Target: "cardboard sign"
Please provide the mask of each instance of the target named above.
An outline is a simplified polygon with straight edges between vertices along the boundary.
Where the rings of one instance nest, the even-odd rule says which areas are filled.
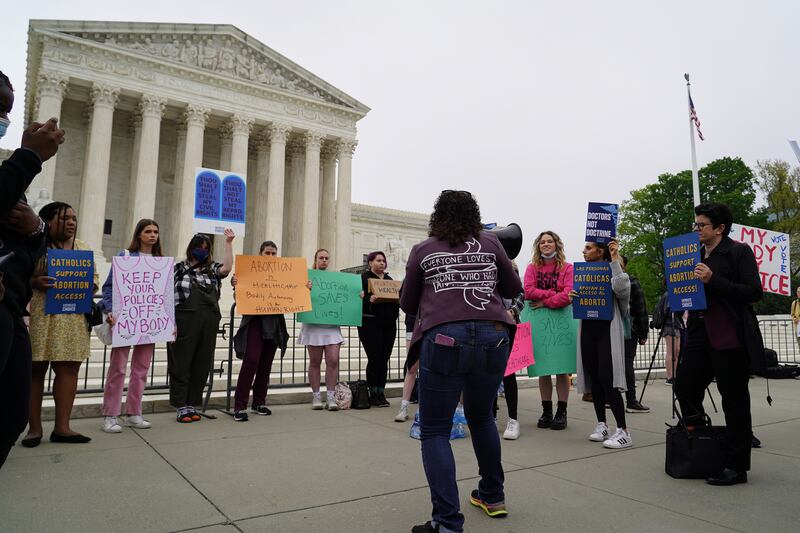
[[[306,260],[302,258],[289,258],[270,256],[241,256],[236,257],[236,270],[237,284],[235,292],[237,311],[241,314],[253,315],[288,314],[312,310],[310,292],[307,287],[308,275]]]
[[[531,326],[533,351],[536,355],[535,365],[528,367],[528,376],[532,377],[576,373],[577,335],[578,321],[573,318],[573,312],[570,306],[557,309],[542,308],[532,309],[527,301],[524,308],[520,315],[520,321],[529,322]]]
[[[308,270],[308,277],[312,282],[311,297],[312,311],[298,313],[297,320],[302,323],[339,325],[344,326],[362,326],[362,300],[360,296],[362,289],[361,276],[354,274],[316,270]]]
[[[512,345],[507,365],[504,376],[510,375],[535,363],[534,354],[534,349],[531,338],[531,323],[521,323],[517,325],[513,346]]]
[[[113,279],[112,306],[116,322],[112,330],[112,347],[131,346],[174,341],[175,330],[174,277],[174,259],[170,257],[155,257],[143,256],[115,256],[112,260],[112,273]]]
[[[748,244],[753,250],[759,269],[763,291],[792,297],[790,274],[790,241],[789,234],[736,224],[732,224],[730,237],[734,240]]]
[[[593,320],[613,320],[613,313],[614,297],[611,282],[611,271],[609,262],[579,262],[574,264],[574,278],[573,289],[580,296],[572,300],[574,319]]]
[[[245,233],[246,195],[247,189],[245,176],[223,171],[197,167],[195,177],[194,231],[213,234],[223,234],[225,228],[230,228],[241,238]]]
[[[369,278],[368,283],[368,292],[376,297],[376,303],[396,302],[399,301],[399,297],[400,289],[402,285],[402,281],[380,279],[374,278]]]
[[[701,310],[707,308],[703,282],[695,276],[694,271],[696,265],[701,262],[699,235],[694,232],[666,239],[663,242],[665,269],[665,276],[667,287],[669,307],[672,312],[678,312],[686,310]]]
[[[618,205],[593,202],[589,202],[588,207],[585,238],[586,242],[607,243],[616,237],[616,230],[618,215]]]
[[[55,279],[55,285],[47,290],[45,294],[45,314],[81,314],[90,312],[94,287],[94,267],[93,252],[86,250],[72,250],[50,249],[47,252],[47,275]]]

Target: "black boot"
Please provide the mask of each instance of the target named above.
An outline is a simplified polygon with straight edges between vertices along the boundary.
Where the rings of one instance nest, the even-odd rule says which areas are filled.
[[[537,423],[537,428],[550,428],[553,418],[552,411],[552,401],[542,401],[543,413],[539,419]]]
[[[566,428],[567,424],[567,402],[558,401],[556,413],[551,423],[550,428],[554,430],[562,430]]]

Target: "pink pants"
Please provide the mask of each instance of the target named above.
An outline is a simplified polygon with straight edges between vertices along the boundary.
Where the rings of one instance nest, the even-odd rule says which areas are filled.
[[[110,359],[104,392],[103,411],[104,416],[119,416],[121,409],[121,401],[124,385],[128,358],[131,347],[118,347],[112,349]],[[126,400],[126,415],[142,415],[141,403],[148,372],[154,351],[154,344],[133,346],[133,356],[131,362],[131,371]]]

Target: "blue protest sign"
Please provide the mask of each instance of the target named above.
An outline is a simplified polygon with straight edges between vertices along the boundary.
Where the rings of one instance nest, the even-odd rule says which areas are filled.
[[[204,170],[196,175],[195,196],[195,217],[215,220],[220,218],[220,194],[221,184],[219,176],[213,172],[208,170]]]
[[[586,242],[607,243],[616,237],[616,230],[618,215],[618,204],[610,204],[590,202],[588,208],[585,238]]]
[[[693,232],[663,240],[665,268],[665,277],[667,286],[669,306],[672,313],[687,310],[701,310],[707,308],[706,300],[703,283],[695,277],[694,270],[696,265],[701,262],[699,234]]]
[[[247,185],[245,176],[225,171],[203,168],[197,168],[195,172],[195,193],[194,230],[198,232],[222,235],[226,228],[231,228],[239,238],[245,235]]]
[[[246,194],[246,186],[244,181],[241,177],[231,174],[224,178],[222,185],[222,206],[221,219],[225,221],[236,222],[244,224],[245,220]]]
[[[573,309],[573,315],[574,319],[591,320],[613,320],[613,313],[614,297],[611,282],[611,270],[609,262],[576,262],[574,266],[574,275],[573,290],[578,293],[578,297],[573,299],[572,303]]]
[[[86,250],[71,250],[49,249],[47,253],[47,266],[48,276],[55,278],[54,287],[46,290],[45,314],[83,314],[91,311],[94,277],[94,269],[93,252]]]

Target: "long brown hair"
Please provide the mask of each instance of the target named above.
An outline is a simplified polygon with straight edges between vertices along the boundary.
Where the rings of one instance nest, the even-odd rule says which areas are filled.
[[[563,268],[566,262],[563,243],[559,236],[554,232],[550,230],[547,230],[540,233],[534,241],[532,263],[536,266],[542,266],[544,262],[539,246],[541,239],[544,235],[548,235],[554,239],[556,251],[555,261],[558,272]]]
[[[160,229],[158,224],[155,220],[149,219],[142,219],[136,224],[130,244],[127,248],[129,252],[136,252],[140,251],[141,245],[140,235],[146,227],[152,225],[159,229],[159,237],[155,244],[153,245],[151,255],[157,257],[162,256],[162,253],[160,239]]]

